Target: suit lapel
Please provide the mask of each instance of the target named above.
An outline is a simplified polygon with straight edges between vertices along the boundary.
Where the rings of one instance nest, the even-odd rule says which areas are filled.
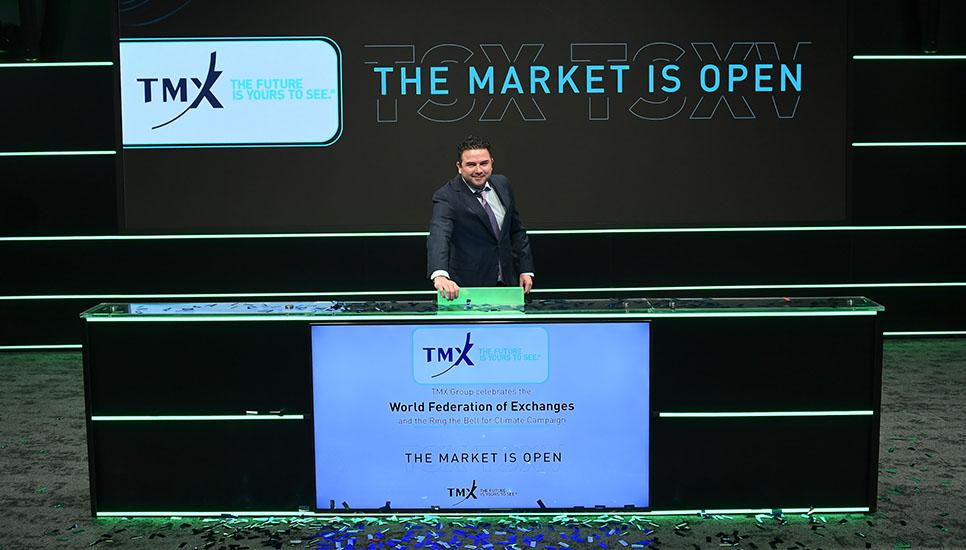
[[[500,228],[501,238],[507,231],[511,208],[506,190],[502,185],[497,185],[491,178],[490,183],[496,193],[504,209],[504,218]]]

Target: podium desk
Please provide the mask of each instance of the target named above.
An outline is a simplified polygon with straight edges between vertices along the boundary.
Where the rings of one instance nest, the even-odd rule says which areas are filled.
[[[432,301],[101,304],[81,314],[92,513],[96,515],[289,514],[510,511],[521,512],[741,513],[817,511],[874,512],[876,503],[882,345],[879,317],[883,307],[863,297],[820,298],[642,298],[587,300],[531,300],[518,307],[485,306],[442,311]]]

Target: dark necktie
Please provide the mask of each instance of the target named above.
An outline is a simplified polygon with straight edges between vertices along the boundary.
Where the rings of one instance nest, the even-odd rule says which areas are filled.
[[[484,188],[478,192],[479,199],[480,199],[484,210],[489,220],[490,224],[495,236],[499,239],[500,232],[500,228],[495,215],[484,194],[490,189]]]
[[[485,193],[490,189],[485,187],[478,191],[478,196],[481,201],[483,208],[486,213],[495,236],[499,241],[500,229],[494,212],[486,199]],[[498,282],[502,281],[502,267],[498,261],[498,266],[497,280]]]

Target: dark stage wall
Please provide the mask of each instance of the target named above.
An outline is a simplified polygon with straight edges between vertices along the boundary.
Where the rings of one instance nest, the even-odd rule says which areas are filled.
[[[454,174],[455,143],[469,132],[485,135],[494,144],[495,169],[510,176],[530,227],[557,229],[839,223],[846,221],[847,5],[839,0],[799,2],[688,0],[616,0],[598,5],[581,0],[491,1],[483,14],[471,6],[429,2],[407,5],[381,0],[362,3],[297,0],[243,5],[227,0],[205,0],[166,17],[157,2],[120,11],[120,79],[122,102],[125,231],[213,232],[426,230],[431,192]],[[183,100],[164,94],[188,75],[212,84],[195,109],[184,110],[197,93],[190,84]],[[221,37],[327,37],[323,40],[208,40]],[[196,146],[227,142],[237,146],[217,149]],[[329,54],[341,63],[323,64]]]
[[[552,295],[866,295],[888,307],[882,322],[886,331],[966,330],[960,313],[966,306],[966,192],[961,185],[966,146],[849,146],[850,142],[960,142],[966,138],[966,108],[958,98],[966,82],[966,60],[853,60],[855,54],[920,54],[924,47],[940,54],[966,54],[966,33],[961,26],[966,6],[954,1],[854,1],[846,13],[828,12],[829,33],[844,21],[848,48],[840,52],[846,103],[841,125],[842,145],[826,159],[811,153],[806,165],[774,175],[775,185],[788,194],[762,198],[763,209],[715,211],[715,201],[701,194],[693,209],[655,204],[654,196],[637,196],[648,208],[640,211],[613,197],[614,224],[603,215],[584,219],[536,206],[524,209],[524,220],[537,229],[621,227],[669,230],[622,233],[534,232],[532,238],[537,266],[537,288]],[[70,239],[74,236],[116,236],[125,231],[180,232],[157,224],[149,194],[140,195],[138,224],[118,216],[125,202],[119,155],[0,156],[0,345],[79,343],[76,313],[98,302],[137,300],[139,295],[157,295],[159,299],[228,299],[271,300],[272,296],[212,297],[224,293],[300,293],[277,299],[313,299],[321,293],[354,292],[356,298],[385,297],[388,290],[405,297],[432,288],[424,278],[424,237],[419,235],[255,238],[129,239]],[[116,66],[0,68],[1,151],[118,151],[122,142],[116,118],[118,75]],[[40,62],[113,60],[118,32],[110,2],[48,1]],[[507,173],[526,189],[543,169],[517,150],[540,147],[515,142],[514,133],[479,121],[469,128],[494,137]],[[410,145],[440,149],[421,153],[426,162],[439,160],[439,175],[420,183],[427,195],[451,170],[450,148],[464,131],[451,123],[442,131],[426,122],[411,121],[413,130],[438,142]],[[390,229],[366,220],[312,226],[292,201],[295,215],[286,226],[284,204],[267,219],[253,220],[248,231]],[[365,143],[383,143],[389,136],[367,118],[356,142],[345,141],[353,159],[369,164]],[[137,161],[158,152],[141,150],[131,163],[150,181],[163,167],[182,162],[178,155],[158,156],[154,165]],[[779,147],[768,161],[787,166],[796,159],[796,149]],[[697,160],[730,152],[696,145],[691,155]],[[245,230],[218,219],[205,232]],[[372,37],[343,33],[339,41],[364,44]],[[392,228],[422,231],[411,215]],[[586,192],[576,179],[566,184],[572,199]],[[580,212],[580,200],[561,200],[562,211]],[[589,121],[569,121],[566,131],[590,128]],[[818,226],[823,229],[764,230],[776,226]],[[419,174],[432,171],[428,164],[405,168]],[[736,226],[760,228],[752,231],[713,231]],[[567,134],[550,132],[544,139],[564,141]],[[198,232],[197,217],[180,226]],[[675,121],[687,131],[697,120]],[[590,146],[588,159],[605,154]],[[720,132],[739,121],[721,121]],[[364,67],[353,65],[359,83]],[[715,31],[731,40],[726,26]],[[815,193],[799,193],[803,185]]]

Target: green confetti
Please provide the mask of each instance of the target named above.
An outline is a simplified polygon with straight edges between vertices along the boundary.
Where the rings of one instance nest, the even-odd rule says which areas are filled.
[[[34,490],[35,493],[40,494],[45,493],[48,491],[48,487],[44,485],[39,485],[41,486],[37,486]]]

